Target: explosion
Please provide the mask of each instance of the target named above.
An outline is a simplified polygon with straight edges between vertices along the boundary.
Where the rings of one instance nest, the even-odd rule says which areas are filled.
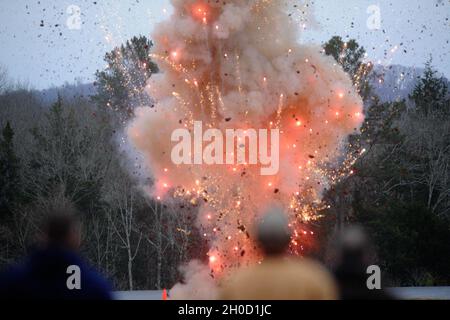
[[[318,218],[317,212],[326,206],[321,200],[323,190],[350,172],[353,159],[342,153],[348,134],[357,133],[363,120],[362,101],[350,78],[332,58],[325,55],[320,47],[299,44],[299,27],[293,16],[288,15],[289,1],[265,0],[234,0],[226,1],[172,0],[174,11],[171,17],[157,26],[153,35],[155,46],[152,55],[162,71],[149,79],[146,89],[155,102],[155,106],[138,108],[134,119],[127,129],[129,137],[137,149],[144,155],[155,181],[151,196],[165,202],[179,197],[200,206],[197,225],[210,245],[209,266],[204,269],[195,263],[195,271],[208,273],[217,279],[236,267],[261,261],[261,257],[253,240],[253,224],[267,207],[275,204],[283,207],[288,212],[293,235],[291,248],[294,254],[301,254],[303,241],[311,232],[302,227],[304,223]],[[183,128],[193,133],[199,120],[205,128],[223,132],[240,129],[244,136],[237,136],[231,157],[235,157],[241,152],[245,152],[245,160],[228,164],[210,163],[174,164],[170,155],[175,144],[171,139],[173,131]],[[247,132],[253,129],[279,130],[279,171],[274,175],[261,175],[261,163],[250,163],[249,143],[252,138]],[[214,149],[214,137],[204,137],[203,150],[208,149],[215,156],[224,150]],[[273,144],[258,136],[259,148],[264,142],[270,153],[275,152]],[[196,275],[192,270],[186,273],[193,279],[212,278]],[[190,157],[194,158],[196,149],[192,147]]]

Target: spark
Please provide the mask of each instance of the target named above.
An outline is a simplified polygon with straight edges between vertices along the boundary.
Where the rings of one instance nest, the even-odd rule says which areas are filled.
[[[179,53],[176,51],[172,51],[171,54],[172,59],[177,59],[179,57]]]

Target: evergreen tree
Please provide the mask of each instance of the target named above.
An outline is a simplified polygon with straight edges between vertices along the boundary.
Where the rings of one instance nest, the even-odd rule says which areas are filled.
[[[325,54],[333,57],[343,68],[343,70],[349,74],[354,84],[357,88],[364,101],[365,101],[370,97],[371,89],[369,83],[369,79],[372,71],[373,65],[372,63],[364,63],[363,60],[366,52],[364,48],[359,45],[356,40],[352,39],[346,42],[344,42],[340,36],[334,36],[327,42],[323,46]]]
[[[151,60],[150,53],[153,43],[143,35],[139,37],[134,37],[123,45],[114,49],[105,55],[104,59],[107,65],[106,70],[96,72],[96,83],[98,92],[94,99],[98,103],[120,113],[125,118],[132,116],[134,107],[151,103],[149,97],[143,92],[146,82],[151,75],[158,72],[158,66]]]
[[[432,68],[432,58],[426,64],[424,73],[409,98],[415,103],[418,112],[428,115],[433,112],[438,112],[441,114],[449,114],[450,110],[449,109],[448,86],[446,80],[442,77],[437,77],[437,71]]]
[[[8,120],[2,132],[2,136],[0,140],[0,214],[2,220],[9,217],[13,208],[15,200],[18,198],[20,191],[19,166],[19,160],[16,155],[14,149],[14,132]]]
[[[75,108],[64,104],[60,96],[57,101],[51,107],[46,116],[46,121],[39,127],[33,130],[34,145],[30,152],[32,156],[30,165],[34,182],[29,185],[32,190],[26,190],[35,198],[49,198],[54,197],[59,193],[71,201],[79,208],[88,210],[98,203],[102,177],[102,169],[107,161],[103,157],[104,150],[107,146],[103,145],[105,129],[102,125],[88,123],[88,119],[81,119]]]

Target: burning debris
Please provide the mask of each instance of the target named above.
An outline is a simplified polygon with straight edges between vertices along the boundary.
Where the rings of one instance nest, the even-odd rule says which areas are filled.
[[[152,196],[164,202],[176,196],[198,204],[202,199],[197,221],[202,233],[210,244],[209,267],[204,268],[192,263],[186,269],[186,283],[175,287],[172,291],[176,297],[182,297],[184,292],[197,292],[208,281],[208,287],[232,268],[260,261],[261,257],[254,242],[252,226],[264,209],[273,204],[281,205],[290,215],[289,227],[294,231],[291,246],[293,253],[301,254],[303,239],[312,233],[304,231],[303,223],[317,218],[317,211],[325,206],[321,201],[322,191],[352,167],[352,158],[343,159],[342,147],[348,135],[357,131],[363,121],[361,100],[349,77],[333,59],[324,55],[319,47],[298,44],[298,27],[294,19],[288,16],[282,1],[258,0],[237,0],[222,2],[172,0],[174,12],[170,18],[157,26],[153,35],[155,46],[151,57],[157,61],[162,72],[148,80],[147,91],[157,101],[153,108],[144,106],[136,111],[136,117],[129,126],[128,133],[130,139],[139,151],[143,153],[155,180]],[[249,164],[250,151],[245,146],[245,161],[225,165],[209,164],[174,164],[171,158],[171,151],[174,146],[170,135],[179,128],[193,132],[196,121],[201,121],[205,127],[225,133],[227,129],[254,129],[279,130],[279,170],[277,174],[265,176],[260,174],[262,163]],[[237,156],[239,148],[238,142],[232,156]]]

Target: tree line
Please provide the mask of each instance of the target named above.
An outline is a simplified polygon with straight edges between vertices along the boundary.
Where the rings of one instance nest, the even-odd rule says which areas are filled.
[[[27,89],[9,86],[6,72],[0,72],[0,266],[15,262],[27,253],[39,233],[40,221],[49,208],[71,203],[79,210],[83,230],[82,253],[114,283],[115,288],[125,290],[170,288],[180,278],[178,266],[193,258],[204,258],[207,248],[194,226],[196,205],[177,202],[162,204],[145,196],[145,188],[151,187],[152,179],[144,174],[137,155],[133,157],[123,147],[123,127],[137,105],[152,105],[152,100],[142,92],[147,79],[159,69],[149,55],[153,43],[145,37],[135,37],[104,56],[108,67],[97,72],[95,84],[96,94],[92,97],[60,97],[50,105],[35,92]],[[347,152],[366,151],[354,165],[354,173],[325,193],[325,198],[332,206],[324,211],[318,226],[316,256],[328,263],[327,252],[334,234],[352,222],[365,226],[373,240],[377,254],[374,259],[382,268],[390,285],[436,285],[449,284],[450,254],[450,172],[449,167],[450,135],[450,102],[446,80],[438,76],[430,60],[409,99],[383,103],[372,93],[370,82],[376,75],[371,65],[363,61],[365,50],[354,40],[346,42],[334,36],[324,47],[325,54],[333,56],[350,75],[364,100],[366,118],[360,133],[349,137]]]
[[[366,151],[353,166],[353,174],[328,190],[325,196],[334,206],[325,213],[326,218],[322,221],[326,236],[321,239],[325,248],[334,239],[330,235],[342,224],[359,224],[366,228],[374,243],[376,255],[372,260],[382,268],[387,284],[411,286],[450,284],[450,195],[450,97],[448,89],[448,81],[435,70],[431,59],[427,62],[423,73],[407,98],[383,103],[371,90],[371,79],[383,76],[370,69],[372,64],[361,61],[365,51],[354,40],[344,43],[340,37],[333,37],[324,47],[327,54],[334,56],[350,74],[358,88],[362,88],[365,107],[365,119],[360,134],[349,137],[348,152]],[[361,76],[360,70],[370,70]]]

